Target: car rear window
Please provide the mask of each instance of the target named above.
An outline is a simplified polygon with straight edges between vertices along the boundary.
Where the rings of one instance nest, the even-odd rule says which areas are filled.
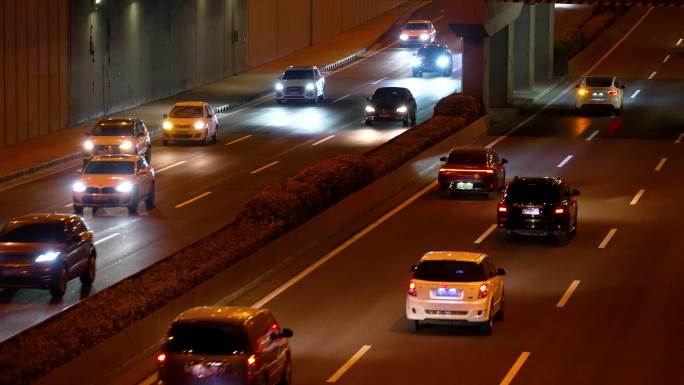
[[[452,164],[475,166],[485,165],[487,162],[487,156],[485,153],[473,152],[454,152],[448,155],[447,163]]]
[[[611,78],[590,77],[586,79],[586,85],[590,87],[610,87],[612,84],[612,78]]]
[[[97,124],[91,132],[91,135],[96,136],[133,136],[133,129],[132,125],[128,124]]]
[[[537,183],[533,182],[526,182],[524,183],[511,183],[507,189],[505,201],[511,203],[557,203],[561,198],[559,189],[554,185],[544,182]]]
[[[283,80],[288,80],[309,79],[313,79],[313,71],[311,70],[287,70],[283,75]]]
[[[406,96],[406,90],[401,88],[389,87],[381,88],[376,90],[372,98],[375,99],[404,99]]]
[[[417,56],[429,56],[438,55],[446,52],[443,48],[435,46],[430,46],[421,48],[417,51]]]
[[[129,161],[90,161],[86,166],[82,174],[134,174],[134,163]]]
[[[171,111],[169,116],[173,118],[199,118],[204,116],[204,108],[200,106],[175,106]]]
[[[405,30],[426,30],[429,28],[427,23],[407,23],[405,27]]]
[[[249,349],[248,341],[243,330],[235,326],[211,322],[199,322],[174,324],[169,331],[166,348],[169,353],[195,354],[220,355],[234,355],[246,353]]]
[[[483,266],[474,262],[460,261],[423,261],[418,266],[414,274],[414,278],[419,280],[445,282],[476,282],[483,281],[487,279]]]
[[[66,241],[64,231],[64,225],[61,223],[23,223],[15,224],[9,223],[0,233],[0,242],[35,243],[63,243]]]

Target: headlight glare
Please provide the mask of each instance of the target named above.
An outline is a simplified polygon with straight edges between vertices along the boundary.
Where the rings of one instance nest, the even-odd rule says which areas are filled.
[[[411,58],[411,64],[415,67],[420,66],[422,63],[422,58],[418,56],[415,56]]]
[[[206,125],[205,123],[201,121],[198,121],[194,123],[193,127],[198,130],[202,129],[206,127]]]
[[[131,182],[121,182],[120,184],[116,186],[116,189],[118,192],[125,193],[131,192],[133,188],[133,186]]]
[[[445,55],[438,57],[436,63],[438,67],[443,68],[447,67],[449,63],[449,58]]]
[[[54,260],[58,257],[60,253],[56,251],[48,251],[38,256],[35,260],[35,262],[50,262]]]
[[[129,140],[124,140],[119,146],[120,149],[125,150],[129,150],[133,147],[133,143]]]
[[[169,130],[173,128],[173,124],[172,123],[168,121],[164,121],[163,124],[163,129]]]
[[[284,88],[283,84],[279,82],[275,84],[275,90],[278,91],[282,91]]]
[[[420,40],[424,41],[428,40],[430,36],[429,35],[428,33],[422,33],[420,36]]]
[[[401,113],[406,113],[407,111],[407,107],[405,106],[401,106],[396,109],[396,112]]]
[[[72,190],[75,192],[83,192],[87,189],[86,188],[85,184],[79,181],[76,181],[72,186]]]
[[[400,40],[404,41],[408,40],[408,35],[404,33],[403,33],[401,34],[400,35]]]
[[[365,108],[365,110],[368,114],[369,113],[375,112],[375,108],[373,106],[369,105],[368,104]]]
[[[307,91],[313,91],[315,87],[314,83],[310,83],[306,84],[306,87],[305,87]]]
[[[86,140],[83,145],[85,150],[90,151],[94,149],[94,143],[90,140]]]

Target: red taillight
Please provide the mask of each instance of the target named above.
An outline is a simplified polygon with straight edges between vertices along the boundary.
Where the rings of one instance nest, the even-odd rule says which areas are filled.
[[[256,363],[256,356],[254,355],[252,355],[248,357],[246,361],[248,367],[253,367]]]
[[[499,213],[507,213],[507,206],[504,204],[499,204],[497,209]]]
[[[166,358],[166,354],[165,353],[161,353],[157,356],[157,360],[159,364],[163,364],[165,362]]]
[[[609,95],[616,96],[618,95],[618,91],[616,90],[609,90],[608,93]]]
[[[410,281],[409,283],[409,287],[408,294],[412,296],[416,296],[417,295],[416,288],[416,284],[414,281]]]
[[[477,298],[483,298],[487,297],[489,287],[487,283],[480,285]]]
[[[554,213],[557,214],[563,214],[565,211],[563,207],[557,207],[556,209],[555,207]]]
[[[481,173],[494,174],[494,170],[492,169],[474,169],[454,168],[450,168],[444,167],[439,169],[440,172],[464,172]]]

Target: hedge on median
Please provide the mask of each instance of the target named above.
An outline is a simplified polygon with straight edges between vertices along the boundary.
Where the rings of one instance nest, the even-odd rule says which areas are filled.
[[[4,385],[27,384],[60,366],[177,298],[296,226],[311,218],[350,194],[397,167],[431,146],[453,134],[482,116],[482,107],[479,101],[473,97],[457,93],[441,99],[436,105],[433,117],[364,155],[342,155],[321,161],[280,182],[267,186],[243,204],[232,223],[155,264],[86,299],[66,310],[0,344],[0,383]]]

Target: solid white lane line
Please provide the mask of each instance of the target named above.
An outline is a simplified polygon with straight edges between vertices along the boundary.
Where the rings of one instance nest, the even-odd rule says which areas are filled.
[[[640,189],[636,194],[632,200],[631,199],[630,205],[635,205],[637,204],[639,200],[645,192],[645,189]]]
[[[360,359],[371,347],[370,345],[364,345],[345,363],[329,378],[325,381],[328,383],[334,383]]]
[[[108,240],[118,236],[121,234],[119,233],[112,233],[114,234],[110,234],[110,235],[103,238],[95,241],[94,244],[96,246]]]
[[[640,89],[638,89],[629,97],[632,99],[636,98],[636,96],[638,96],[640,92]]]
[[[180,165],[181,165],[188,162],[184,160],[183,160],[162,168],[158,170],[156,170],[156,173],[161,173],[167,170]]]
[[[435,180],[405,201],[394,208],[356,234],[351,238],[346,241],[315,262],[304,270],[258,301],[251,306],[253,308],[260,308],[269,302],[295,284],[303,279],[332,258],[346,249],[360,239],[382,224],[429,191],[437,186],[438,182]]]
[[[683,38],[681,38],[677,41],[676,46],[679,46],[684,40]]]
[[[522,352],[513,365],[504,378],[500,383],[500,385],[509,385],[512,381],[518,372],[522,367],[529,356],[531,352]]]
[[[565,306],[565,305],[572,295],[580,283],[580,281],[578,280],[573,280],[559,301],[556,305],[557,308],[561,308]]]
[[[182,203],[175,206],[175,208],[180,208],[185,206],[198,200],[211,194],[213,193],[211,192],[206,192],[202,194],[201,194]]]
[[[557,165],[557,168],[561,168],[573,158],[573,155],[568,155],[566,158]]]
[[[615,228],[611,228],[598,247],[600,249],[602,249],[606,247],[617,231],[619,229]]]
[[[348,95],[345,95],[334,100],[333,103],[336,103],[350,96],[350,94],[346,94]]]
[[[329,136],[322,139],[312,144],[314,146],[318,145],[322,143],[335,137],[334,133],[333,135],[329,135]]]
[[[662,62],[665,63],[667,63],[671,56],[672,55],[667,54],[669,55],[666,55]]]
[[[370,84],[374,85],[379,83],[385,80],[386,78],[387,80],[387,76],[383,77],[370,83]]]
[[[479,244],[483,241],[495,230],[496,230],[497,226],[496,224],[492,224],[489,228],[474,241],[475,244]]]
[[[599,130],[595,130],[591,135],[586,138],[586,141],[591,141],[599,132]]]
[[[649,7],[636,23],[607,51],[588,69],[583,74],[578,77],[579,79],[587,77],[593,70],[603,63],[607,57],[611,55],[641,24],[650,14],[653,11],[654,7]],[[572,84],[563,90],[557,95],[544,105],[536,112],[510,130],[505,135],[498,138],[485,147],[490,148],[492,147],[512,133],[521,127],[525,125],[535,118],[541,113],[547,109],[568,92],[576,87],[576,84]]]
[[[253,136],[250,134],[237,139],[231,141],[224,144],[226,146],[227,146],[240,142],[249,138]]]
[[[262,171],[279,163],[281,161],[274,161],[257,169],[250,171],[250,174],[256,174]]]
[[[649,77],[647,78],[650,80],[654,78],[656,76],[657,72],[658,71],[653,71]]]
[[[677,144],[682,142],[683,139],[684,141],[684,133],[681,133],[675,141],[676,142],[673,142]]]
[[[655,171],[660,171],[663,167],[667,161],[667,158],[662,158],[656,166],[654,170]]]

